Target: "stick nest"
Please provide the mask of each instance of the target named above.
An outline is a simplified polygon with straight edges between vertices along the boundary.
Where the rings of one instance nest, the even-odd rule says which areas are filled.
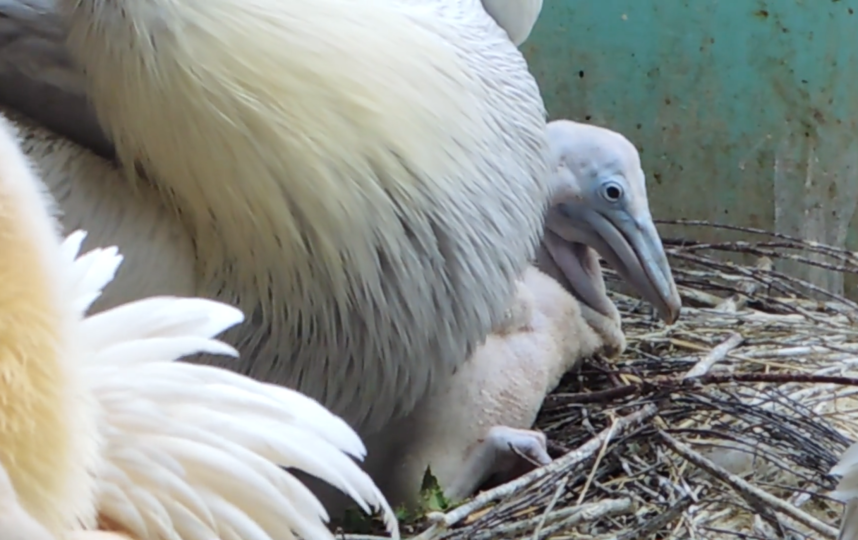
[[[787,259],[840,272],[858,273],[858,254],[763,231],[713,225],[702,222],[671,222],[664,223],[731,229],[754,241],[705,243],[671,238],[664,242],[684,304],[681,321],[667,329],[646,304],[618,293],[611,294],[622,313],[629,346],[620,359],[587,361],[579,373],[569,375],[545,402],[537,426],[548,434],[555,462],[516,480],[483,493],[444,514],[434,513],[418,539],[474,540],[511,538],[556,539],[835,539],[842,505],[827,496],[838,480],[827,474],[850,442],[858,437],[858,379],[851,379],[858,357],[858,304],[774,270],[773,260]],[[756,257],[756,265],[743,265],[725,261],[724,252]],[[609,269],[604,270],[611,289],[619,280]]]

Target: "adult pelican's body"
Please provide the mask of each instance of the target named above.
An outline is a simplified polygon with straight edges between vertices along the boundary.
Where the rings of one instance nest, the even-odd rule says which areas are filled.
[[[0,115],[0,373],[0,539],[113,540],[208,540],[215,537],[254,540],[301,537],[310,540],[333,540],[325,508],[284,466],[304,471],[339,488],[368,510],[371,505],[383,509],[388,528],[398,538],[396,518],[375,485],[353,460],[364,456],[365,448],[353,430],[314,401],[290,389],[255,381],[225,369],[173,361],[196,352],[235,356],[236,350],[212,337],[243,319],[240,310],[208,299],[163,297],[141,299],[88,317],[85,313],[122,262],[115,249],[98,249],[79,256],[82,231],[61,240],[51,198],[21,150],[13,127]],[[103,536],[105,529],[121,536]]]
[[[5,0],[7,18],[19,33],[47,45],[67,29],[69,52],[86,74],[84,83],[72,74],[56,85],[39,69],[22,73],[39,51],[22,44],[15,52],[18,92],[38,78],[61,99],[60,85],[85,90],[128,178],[144,173],[193,242],[194,293],[238,305],[247,316],[245,323],[224,337],[242,352],[237,368],[250,376],[295,388],[317,399],[356,428],[369,446],[368,470],[378,480],[388,467],[399,425],[432,390],[445,383],[501,320],[538,240],[548,191],[544,108],[535,82],[507,32],[498,26],[479,1],[351,0],[213,0],[204,4],[183,0],[57,1],[58,13],[41,6],[42,14],[11,9]],[[0,98],[45,126],[106,155],[110,153],[75,101],[60,113],[40,107],[38,91],[12,97],[10,90]],[[66,222],[76,222],[96,234],[111,227],[80,197],[81,206],[60,203]],[[158,293],[120,275],[115,286],[125,298]],[[0,50],[0,87],[10,78],[13,54]],[[134,272],[158,274],[164,261],[154,257]],[[507,6],[526,5],[533,21],[542,2],[514,0]],[[119,247],[130,255],[136,248],[127,242]],[[101,306],[115,305],[108,290]],[[208,356],[201,361],[232,367]]]
[[[115,151],[128,177],[142,173],[172,210],[169,219],[191,237],[190,265],[179,265],[190,292],[238,304],[248,316],[246,323],[225,337],[242,351],[241,371],[256,378],[280,383],[314,396],[356,428],[369,445],[368,469],[381,486],[411,412],[432,393],[439,390],[501,320],[542,231],[542,218],[549,192],[544,112],[538,89],[513,41],[525,39],[542,2],[517,1],[427,0],[298,0],[189,2],[158,0],[58,0],[62,15],[7,10],[0,31],[11,26],[46,47],[55,40],[45,23],[69,29],[69,50],[86,72],[85,85],[73,71],[59,83],[47,79],[44,71],[23,71],[38,49],[21,46],[14,55],[0,49],[0,87],[14,78],[18,90],[0,90],[0,99],[49,127],[106,156]],[[74,204],[60,203],[66,220],[96,233],[112,228],[79,196]],[[107,136],[103,137],[79,101],[68,101],[62,112],[42,106],[38,96],[81,98],[85,88]],[[156,294],[166,280],[138,281],[120,274],[116,288],[125,298]],[[152,258],[134,271],[154,275],[174,259]],[[503,16],[502,6],[523,8],[532,20]],[[132,238],[119,246],[131,257],[137,240]],[[518,27],[501,29],[486,11],[500,22],[516,20]],[[672,321],[679,309],[661,310]],[[192,279],[186,281],[186,266],[193,266]],[[116,305],[108,293],[102,306]]]

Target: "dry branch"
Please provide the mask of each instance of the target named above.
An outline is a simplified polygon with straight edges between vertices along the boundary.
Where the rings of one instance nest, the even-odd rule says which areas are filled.
[[[702,469],[720,481],[726,484],[747,500],[749,504],[756,507],[761,504],[767,505],[778,511],[783,513],[802,524],[827,537],[833,539],[837,538],[838,530],[821,522],[791,505],[754,486],[702,456],[686,445],[679,442],[663,431],[658,431],[661,437],[671,449],[684,458]]]
[[[683,380],[701,377],[707,374],[714,364],[724,359],[728,353],[741,344],[744,339],[739,333],[733,333],[723,342],[716,347],[695,365],[689,372],[684,375]]]

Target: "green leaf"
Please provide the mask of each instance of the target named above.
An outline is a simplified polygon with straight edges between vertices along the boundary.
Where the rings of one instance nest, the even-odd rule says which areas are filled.
[[[430,467],[427,467],[422,481],[420,494],[424,511],[445,511],[450,507],[450,503],[445,497],[437,479],[432,473]]]

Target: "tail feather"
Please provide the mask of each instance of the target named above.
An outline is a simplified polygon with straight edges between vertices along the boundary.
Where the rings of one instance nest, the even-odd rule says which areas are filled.
[[[103,410],[103,431],[106,463],[99,475],[99,511],[103,520],[139,539],[155,538],[263,540],[302,538],[306,540],[332,540],[326,511],[314,494],[283,467],[295,468],[322,479],[346,493],[366,511],[381,509],[390,534],[399,539],[398,525],[391,508],[367,474],[351,458],[362,459],[367,451],[358,436],[345,422],[308,397],[288,389],[255,381],[233,372],[214,367],[175,362],[180,357],[201,352],[237,356],[236,350],[213,337],[244,319],[240,310],[210,300],[158,297],[133,302],[85,318],[80,330],[87,347],[86,376]],[[74,233],[63,244],[64,256],[73,259],[71,273],[77,308],[87,310],[115,274],[122,259],[114,249],[100,249],[77,257],[85,233]]]
[[[841,457],[839,461],[831,470],[830,474],[842,477],[836,489],[832,494],[835,497],[842,500],[858,499],[858,442],[849,447]]]

